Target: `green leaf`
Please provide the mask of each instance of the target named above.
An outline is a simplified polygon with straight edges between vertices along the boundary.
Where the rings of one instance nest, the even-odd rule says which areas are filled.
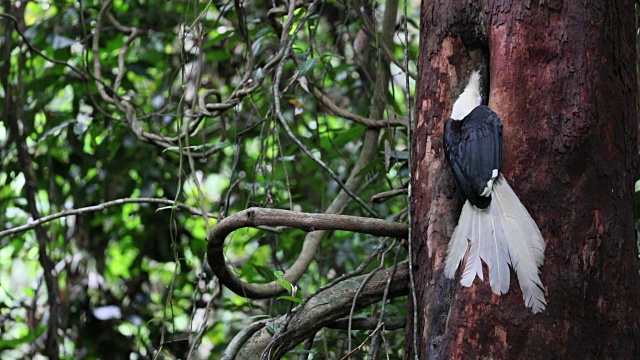
[[[333,58],[336,58],[342,60],[346,59],[341,55],[337,53],[325,52],[322,56],[322,58],[323,60],[328,59],[325,61],[328,61]]]
[[[287,280],[284,277],[284,272],[280,271],[274,271],[274,276],[276,277],[276,281],[291,294],[293,287],[291,283]]]
[[[333,141],[334,147],[341,148],[350,142],[360,139],[366,130],[365,126],[355,126],[340,133]]]
[[[206,42],[203,46],[205,48],[209,48],[234,35],[236,33],[233,31],[226,31],[228,32],[221,33],[216,35]]]
[[[272,270],[266,267],[257,265],[253,265],[252,268],[260,275],[266,280],[269,282],[275,280],[274,275]]]
[[[362,168],[357,174],[357,176],[360,176],[372,170],[379,165],[379,160],[375,159],[369,163]]]
[[[272,335],[276,333],[277,329],[275,327],[273,322],[268,322],[265,326],[266,330]]]
[[[302,303],[302,300],[296,297],[291,296],[287,295],[282,295],[284,296],[280,296],[276,299],[284,300],[293,301],[291,302],[298,303]]]
[[[154,79],[148,71],[149,68],[153,67],[153,65],[145,61],[137,61],[139,62],[127,63],[126,66],[127,70],[128,70],[136,74],[144,77],[150,80]]]
[[[316,65],[318,63],[318,59],[316,58],[309,58],[300,65],[299,70],[298,78],[304,76],[310,72]]]
[[[197,145],[182,148],[184,152],[188,149],[192,151],[197,152],[201,151],[204,152],[211,148],[215,148],[217,150],[221,149],[229,145],[230,144],[222,142],[224,143],[217,142],[219,143],[208,143]],[[167,151],[179,150],[179,146],[169,146],[163,150],[163,153]]]
[[[290,155],[288,156],[282,156],[277,158],[277,161],[282,161],[287,162],[296,160],[295,159],[295,155]]]
[[[208,51],[207,50],[206,57],[209,61],[216,62],[220,62],[231,59],[231,57],[230,52],[225,49],[212,49]]]
[[[201,151],[203,152],[208,150],[212,148],[216,150],[222,149],[230,144],[223,142],[217,142],[215,143],[207,143],[199,145],[192,146],[190,150],[197,151]]]
[[[37,338],[43,334],[47,327],[47,326],[43,324],[37,327],[36,331],[29,331],[26,335],[16,339],[10,339],[8,340],[0,339],[0,351],[12,349],[16,349],[24,344],[30,344],[34,342],[36,338]]]
[[[264,27],[259,30],[252,36],[255,38],[260,38],[272,32],[271,28],[267,27]]]

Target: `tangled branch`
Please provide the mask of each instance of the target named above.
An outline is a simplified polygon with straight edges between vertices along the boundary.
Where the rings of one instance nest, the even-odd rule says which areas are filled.
[[[374,128],[382,128],[399,126],[406,127],[408,123],[403,119],[375,120],[366,118],[348,111],[340,107],[327,95],[317,88],[313,86],[313,93],[330,112],[337,116]]]
[[[322,328],[327,326],[336,327],[344,326],[345,320],[339,320],[348,314],[351,308],[352,300],[363,282],[369,277],[365,286],[363,286],[356,301],[356,308],[360,309],[381,300],[388,282],[391,270],[383,269],[374,272],[372,276],[364,275],[343,281],[318,293],[303,304],[292,310],[292,317],[284,334],[278,338],[277,343],[271,344],[268,358],[273,359],[280,358],[288,351]],[[260,355],[272,340],[272,334],[263,326],[267,323],[263,321],[249,328],[254,332],[250,334],[246,332],[238,335],[243,337],[244,342],[234,339],[226,350],[223,359],[244,359],[248,360],[259,359]],[[408,282],[409,276],[408,263],[405,261],[398,264],[397,270],[391,280],[388,293],[389,297],[405,296],[408,292]],[[278,327],[285,321],[286,315],[276,318],[273,322],[274,327]],[[377,319],[364,321],[362,325],[367,327],[377,323]]]
[[[343,230],[369,234],[376,236],[382,236],[406,239],[408,235],[408,229],[407,225],[384,220],[352,216],[328,214],[317,214],[303,213],[285,210],[261,208],[250,208],[230,216],[219,222],[208,236],[208,262],[214,272],[219,277],[220,282],[236,294],[254,299],[268,298],[282,293],[284,289],[274,281],[268,284],[250,284],[241,280],[227,267],[223,251],[224,247],[224,242],[228,234],[241,228],[250,227],[257,227],[262,225],[271,226],[287,226],[309,232],[320,230]],[[286,279],[294,283],[297,279]]]

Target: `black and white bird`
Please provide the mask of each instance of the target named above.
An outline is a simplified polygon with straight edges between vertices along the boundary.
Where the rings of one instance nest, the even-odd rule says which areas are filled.
[[[523,294],[525,305],[537,313],[545,309],[546,303],[538,269],[544,262],[545,244],[538,227],[500,172],[503,156],[503,124],[497,114],[488,107],[483,105],[480,93],[480,72],[474,72],[463,92],[454,103],[451,117],[446,120],[444,132],[444,148],[446,157],[453,171],[456,184],[465,201],[459,220],[448,246],[445,264],[445,276],[454,279],[457,268],[469,251],[460,283],[464,286],[471,287],[476,275],[483,281],[483,269],[481,260],[487,264],[492,291],[499,295],[507,293],[510,283],[509,264],[514,268]]]

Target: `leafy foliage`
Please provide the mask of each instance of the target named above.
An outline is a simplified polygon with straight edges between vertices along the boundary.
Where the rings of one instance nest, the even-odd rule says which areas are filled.
[[[301,5],[288,15],[288,3],[256,2],[191,2],[158,0],[4,1],[0,9],[3,54],[0,70],[0,97],[4,105],[0,127],[0,232],[33,222],[32,202],[42,216],[99,205],[113,200],[149,198],[170,200],[207,213],[207,217],[179,206],[128,200],[43,223],[47,241],[42,243],[33,229],[0,236],[0,352],[3,358],[26,358],[44,351],[52,294],[43,271],[41,249],[53,261],[58,294],[57,336],[61,358],[220,357],[233,336],[257,317],[278,315],[335,277],[354,270],[374,251],[392,242],[348,232],[329,233],[305,276],[295,285],[281,276],[301,252],[303,234],[298,231],[239,230],[230,235],[225,245],[227,259],[241,278],[254,284],[277,280],[289,292],[276,301],[250,301],[222,288],[205,264],[206,236],[218,219],[251,206],[271,207],[310,212],[324,211],[341,188],[284,130],[280,115],[305,148],[345,180],[359,155],[365,126],[330,112],[312,89],[318,88],[342,109],[366,118],[371,115],[375,82],[383,54],[373,33],[364,47],[355,48],[356,37],[366,35],[362,18],[380,19],[384,4],[364,4],[328,1]],[[383,217],[393,219],[407,208],[403,195],[375,205],[368,200],[374,194],[406,186],[407,129],[383,127],[378,158],[361,170],[367,177],[357,194]],[[374,120],[407,117],[403,86],[405,74],[393,64],[387,104]],[[334,358],[345,352],[345,331],[324,329],[316,335],[312,353],[317,357]],[[410,18],[410,59],[417,57],[416,14]],[[385,336],[396,338],[385,350],[392,356],[400,356],[402,333],[392,332]],[[399,298],[387,305],[387,312],[403,317],[405,299]],[[354,215],[370,216],[361,206],[352,202],[343,212]],[[353,331],[354,345],[366,341],[368,332]],[[31,162],[29,168],[21,161],[19,147],[24,145]],[[398,44],[391,49],[398,59],[404,59],[404,46]],[[284,40],[292,40],[290,58],[283,57]],[[357,316],[377,316],[379,309],[374,305]],[[28,190],[30,183],[36,191],[31,199]],[[19,137],[11,124],[19,124]],[[391,144],[385,154],[384,142]]]

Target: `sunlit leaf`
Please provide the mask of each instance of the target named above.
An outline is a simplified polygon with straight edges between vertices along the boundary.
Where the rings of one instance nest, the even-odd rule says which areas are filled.
[[[354,126],[347,130],[340,133],[333,141],[334,146],[340,148],[344,146],[348,143],[360,139],[366,130],[365,126]]]
[[[39,324],[35,331],[29,331],[27,334],[16,339],[4,339],[0,338],[0,351],[19,348],[24,344],[31,344],[39,337],[44,333],[47,328],[46,324]]]
[[[274,271],[274,276],[276,277],[276,281],[291,294],[293,287],[291,283],[284,278],[284,272],[280,271]]]

